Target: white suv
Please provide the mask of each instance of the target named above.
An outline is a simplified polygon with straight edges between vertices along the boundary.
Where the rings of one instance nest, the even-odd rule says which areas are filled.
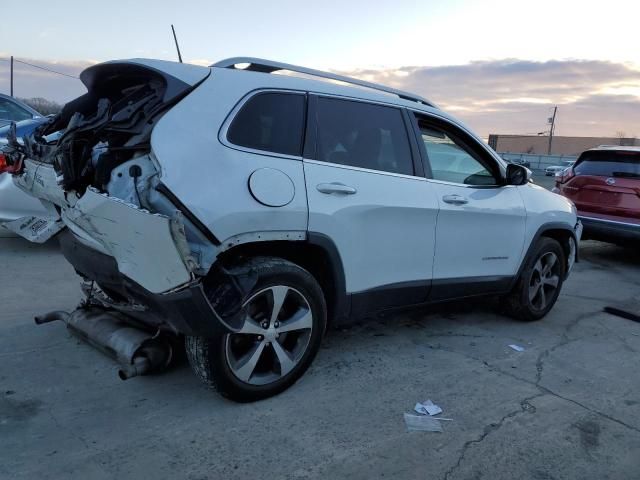
[[[47,219],[23,218],[8,226],[35,242],[57,235],[64,254],[80,275],[90,282],[91,306],[120,312],[118,321],[164,335],[185,336],[188,356],[197,375],[227,396],[240,401],[263,398],[284,390],[300,377],[314,358],[328,324],[391,308],[482,295],[502,295],[508,311],[524,320],[540,319],[551,309],[575,260],[581,229],[573,203],[530,182],[528,169],[506,163],[466,127],[422,97],[382,86],[301,67],[252,58],[233,58],[207,68],[153,60],[113,61],[90,67],[80,75],[89,93],[67,104],[61,114],[7,155],[17,186],[42,200],[51,213]],[[46,136],[62,130],[60,138]],[[137,373],[147,370],[142,361]]]

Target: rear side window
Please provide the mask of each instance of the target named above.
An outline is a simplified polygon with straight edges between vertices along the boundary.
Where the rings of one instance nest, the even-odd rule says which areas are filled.
[[[640,152],[608,151],[587,151],[582,154],[574,167],[574,173],[577,175],[584,175],[614,177],[621,177],[640,178]]]
[[[227,135],[228,141],[239,146],[276,153],[297,156],[301,156],[302,150],[306,97],[302,94],[275,92],[266,92],[255,95],[244,104],[231,123]]]
[[[414,174],[413,162],[406,128],[400,110],[395,108],[359,102],[329,98],[319,98],[317,113],[317,159],[321,161],[389,172],[410,175]]]

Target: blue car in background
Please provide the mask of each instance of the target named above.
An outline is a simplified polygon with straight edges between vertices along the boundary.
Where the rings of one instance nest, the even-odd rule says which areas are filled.
[[[0,127],[10,124],[12,122],[17,122],[34,119],[43,118],[41,114],[26,104],[8,95],[0,94]]]
[[[43,117],[41,116],[36,118],[16,122],[16,137],[21,138],[34,132],[36,128],[45,123],[49,120],[49,117]],[[11,122],[3,126],[0,126],[0,139],[6,139],[8,135],[11,126]]]

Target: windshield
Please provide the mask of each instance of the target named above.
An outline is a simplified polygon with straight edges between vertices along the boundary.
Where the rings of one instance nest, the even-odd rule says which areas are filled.
[[[640,152],[624,151],[590,151],[582,154],[574,168],[575,175],[585,175],[615,177],[640,177]]]

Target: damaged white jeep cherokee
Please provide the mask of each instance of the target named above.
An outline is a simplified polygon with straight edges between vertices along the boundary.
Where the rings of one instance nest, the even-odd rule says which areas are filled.
[[[89,92],[66,105],[61,114],[20,143],[12,139],[4,164],[20,188],[41,200],[50,213],[48,218],[23,218],[6,225],[32,241],[42,242],[56,234],[66,257],[83,279],[88,300],[71,314],[53,312],[36,319],[40,323],[62,318],[74,331],[123,362],[122,378],[158,369],[170,362],[172,339],[184,337],[191,366],[203,380],[234,400],[247,401],[274,395],[294,383],[312,363],[328,323],[391,308],[487,294],[502,295],[510,313],[526,321],[542,318],[552,307],[575,260],[581,231],[572,203],[530,182],[530,172],[519,165],[507,165],[466,127],[423,98],[383,86],[295,66],[251,58],[233,58],[207,68],[153,60],[113,61],[90,67],[80,75]]]

